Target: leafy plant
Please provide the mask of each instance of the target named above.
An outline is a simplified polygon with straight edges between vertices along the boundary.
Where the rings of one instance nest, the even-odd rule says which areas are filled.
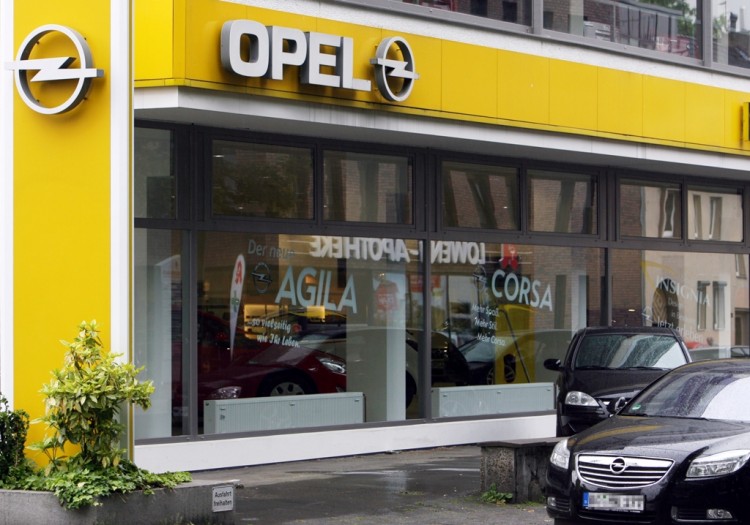
[[[117,420],[121,407],[130,402],[146,409],[150,406],[150,396],[154,389],[152,382],[139,382],[136,376],[142,370],[130,364],[117,361],[118,355],[103,351],[96,321],[80,324],[78,335],[72,343],[61,341],[67,348],[63,368],[53,371],[53,380],[42,388],[45,398],[46,414],[34,422],[44,422],[52,434],[28,447],[47,455],[48,463],[42,471],[32,473],[17,482],[13,488],[53,491],[65,507],[72,508],[99,504],[97,498],[117,492],[125,493],[136,490],[152,491],[156,487],[171,488],[190,479],[190,475],[185,472],[154,474],[139,468],[125,458],[125,450],[120,447],[120,437],[125,427]],[[65,455],[66,446],[77,446],[77,452],[69,457]]]
[[[481,495],[481,501],[487,503],[491,503],[499,505],[501,504],[505,504],[511,501],[513,497],[512,493],[503,492],[499,492],[495,484],[492,484],[488,490]]]
[[[47,424],[54,434],[33,447],[49,455],[49,471],[60,466],[59,452],[67,442],[80,447],[80,452],[66,459],[69,465],[83,469],[116,466],[126,451],[120,448],[120,437],[125,427],[117,419],[122,404],[132,403],[147,409],[150,405],[150,396],[154,390],[152,382],[139,382],[136,377],[141,370],[130,364],[116,361],[119,355],[103,351],[96,321],[80,324],[78,335],[72,343],[61,341],[68,349],[63,368],[53,371],[53,380],[42,388],[46,401],[46,414],[38,420]]]
[[[31,473],[31,467],[24,454],[24,450],[29,424],[29,416],[24,410],[10,410],[7,399],[0,394],[0,487],[13,483],[25,477]]]

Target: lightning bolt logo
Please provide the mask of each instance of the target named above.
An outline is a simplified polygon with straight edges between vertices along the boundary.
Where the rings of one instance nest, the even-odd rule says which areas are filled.
[[[415,70],[415,63],[412,51],[406,40],[400,37],[393,37],[382,40],[376,51],[376,57],[370,61],[375,68],[376,81],[380,92],[387,100],[402,102],[409,96],[413,88],[414,83],[419,77]],[[389,82],[389,78],[401,78],[403,82],[400,89],[394,90]],[[394,45],[401,54],[404,60],[388,58],[389,53]]]
[[[100,76],[100,70],[92,68],[80,69],[82,68],[70,69],[67,68],[77,59],[74,57],[55,57],[55,58],[24,60],[9,63],[9,69],[20,71],[37,71],[39,72],[30,79],[31,82],[39,82],[65,80],[76,80],[82,78],[95,78]]]
[[[94,68],[90,50],[84,38],[77,31],[60,25],[50,24],[38,28],[31,33],[22,44],[16,60],[5,64],[7,70],[14,70],[16,84],[19,95],[30,108],[42,114],[55,114],[70,111],[84,100],[89,90],[92,79],[102,77],[104,71]],[[63,35],[73,42],[77,52],[80,67],[76,68],[69,67],[76,61],[76,57],[70,57],[30,58],[33,49],[46,35],[57,32]],[[77,84],[71,96],[59,106],[49,107],[37,100],[30,87],[30,82],[54,82],[64,80],[76,80]],[[32,76],[28,73],[34,71],[38,72]]]

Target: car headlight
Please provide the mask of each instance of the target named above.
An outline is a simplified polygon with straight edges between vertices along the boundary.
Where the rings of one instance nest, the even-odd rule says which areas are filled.
[[[692,478],[713,477],[726,475],[734,472],[746,464],[750,456],[750,450],[733,450],[706,456],[699,457],[692,461],[687,472],[687,478]]]
[[[335,373],[340,374],[346,374],[346,366],[342,362],[328,358],[324,357],[317,357],[318,361],[325,367],[329,370]]]
[[[223,399],[235,399],[239,398],[242,390],[241,386],[226,386],[218,389],[210,393],[208,397],[210,399],[216,400]]]
[[[565,400],[565,404],[575,406],[587,406],[598,407],[599,405],[595,399],[591,396],[583,392],[577,391],[571,391],[566,394]]]
[[[566,438],[558,442],[553,449],[550,458],[550,463],[562,469],[567,470],[569,465],[570,457],[570,452],[568,448],[568,439]]]

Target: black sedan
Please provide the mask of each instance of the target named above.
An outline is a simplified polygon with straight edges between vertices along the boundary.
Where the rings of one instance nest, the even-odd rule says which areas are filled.
[[[560,373],[556,381],[557,397],[557,415],[556,436],[569,436],[588,428],[608,417],[627,402],[644,387],[670,370],[691,361],[688,351],[681,337],[674,329],[663,327],[592,327],[579,330],[574,336],[563,360],[549,359],[543,363],[546,369]]]
[[[583,432],[561,440],[551,454],[546,483],[547,511],[557,524],[589,523],[648,524],[679,523],[750,523],[750,402],[750,362],[746,359],[723,359],[691,363],[675,369],[645,389],[613,417]]]

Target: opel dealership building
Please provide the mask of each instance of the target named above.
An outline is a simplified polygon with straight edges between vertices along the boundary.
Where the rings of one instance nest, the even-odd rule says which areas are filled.
[[[149,411],[135,410],[128,417],[130,449],[137,464],[153,470],[193,470],[553,435],[555,431],[554,373],[544,368],[544,359],[561,358],[574,331],[587,326],[672,326],[691,348],[718,355],[750,353],[748,266],[750,214],[750,22],[743,1],[521,0],[165,0],[38,2],[0,1],[0,391],[13,405],[39,417],[45,408],[39,391],[63,358],[59,339],[71,339],[80,320],[97,319],[106,346],[137,365],[156,388]]]

